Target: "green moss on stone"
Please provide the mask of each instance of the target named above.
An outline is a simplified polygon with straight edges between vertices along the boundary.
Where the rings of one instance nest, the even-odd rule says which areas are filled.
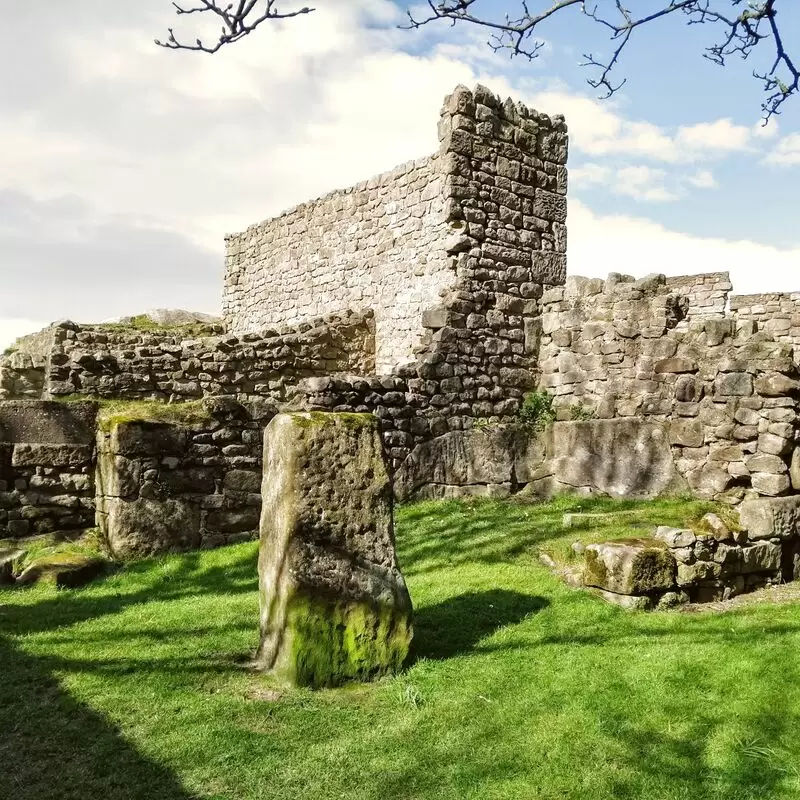
[[[209,422],[213,419],[201,400],[179,403],[166,403],[155,401],[113,401],[102,401],[97,419],[98,428],[107,433],[117,425],[127,422],[139,421],[162,422],[191,425]]]
[[[318,688],[336,686],[352,681],[363,681],[398,672],[407,660],[413,634],[409,612],[383,605],[376,606],[366,602],[312,598],[297,592],[289,601],[283,651],[276,666],[276,674],[293,684]]]
[[[376,426],[376,419],[372,414],[351,412],[326,412],[312,411],[291,414],[294,423],[301,428],[310,428],[332,423],[339,422],[346,427],[353,429]]]

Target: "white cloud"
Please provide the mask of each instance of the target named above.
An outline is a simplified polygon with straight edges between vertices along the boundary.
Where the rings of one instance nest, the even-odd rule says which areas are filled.
[[[735,124],[729,119],[720,119],[709,123],[705,122],[692,125],[679,127],[675,139],[676,146],[681,150],[685,149],[690,153],[710,152],[714,154],[721,154],[727,152],[745,150],[749,144],[753,133],[752,128]]]
[[[735,292],[739,294],[758,293],[766,291],[792,291],[800,288],[800,248],[783,249],[743,239],[737,240],[694,236],[671,230],[649,219],[618,215],[597,214],[581,203],[573,200],[570,204],[568,223],[570,235],[568,274],[604,278],[609,272],[616,271],[640,277],[648,273],[675,275],[722,271],[730,271]]]
[[[708,170],[698,170],[697,172],[687,178],[688,183],[697,188],[713,188],[718,185],[712,173]]]
[[[747,150],[752,146],[755,135],[755,129],[735,124],[729,119],[680,126],[671,130],[646,122],[627,119],[615,110],[615,106],[608,102],[578,96],[563,92],[541,92],[534,95],[532,105],[550,113],[564,113],[569,126],[571,143],[576,149],[594,156],[621,156],[635,158],[644,158],[676,164],[723,157],[733,152]]]
[[[642,200],[656,202],[668,202],[678,198],[678,194],[665,187],[664,182],[667,177],[666,171],[645,166],[630,166],[619,169],[616,174],[616,179],[613,189],[616,193],[633,197]]]
[[[764,160],[767,163],[786,166],[791,166],[800,165],[800,133],[792,133],[782,138]]]
[[[608,166],[602,165],[596,163],[588,162],[579,167],[574,167],[569,170],[569,179],[570,185],[576,187],[609,184],[613,172]]]

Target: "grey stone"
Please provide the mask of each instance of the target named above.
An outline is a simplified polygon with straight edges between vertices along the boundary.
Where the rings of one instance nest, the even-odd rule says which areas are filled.
[[[619,594],[610,591],[598,590],[598,594],[606,601],[629,611],[648,611],[652,610],[655,604],[653,598],[646,596],[642,596]]]
[[[725,522],[716,513],[707,513],[702,518],[701,523],[704,527],[716,541],[725,541],[734,539],[733,533]]]
[[[739,508],[740,521],[742,528],[746,530],[751,540],[769,539],[775,537],[786,539],[800,535],[800,495],[781,498],[760,498],[743,502]]]
[[[261,642],[257,659],[259,666],[295,684],[315,686],[337,685],[346,681],[371,678],[400,669],[407,658],[412,635],[411,602],[395,556],[392,517],[392,491],[376,419],[366,414],[279,414],[267,427],[264,437],[263,505],[259,567],[261,610]]]
[[[755,473],[751,475],[752,488],[761,495],[772,496],[777,496],[787,493],[791,487],[790,477],[786,474]]]
[[[656,529],[655,538],[664,542],[669,548],[684,548],[689,547],[696,542],[696,536],[693,531],[686,529],[680,529],[664,526],[660,526]]]
[[[705,561],[696,561],[692,564],[688,564],[678,563],[677,568],[676,582],[679,586],[684,587],[691,586],[706,581],[715,580],[721,576],[721,566],[717,563]]]
[[[741,573],[762,572],[777,572],[781,566],[781,558],[782,550],[780,545],[767,541],[759,541],[741,549],[741,558],[740,569]]]
[[[661,424],[634,419],[615,419],[555,423],[547,433],[547,464],[552,470],[556,486],[579,488],[583,487],[617,497],[652,497],[684,488],[685,484],[676,469],[664,429]]]
[[[727,372],[719,374],[715,380],[714,389],[715,395],[722,397],[739,396],[749,396],[753,394],[753,377],[747,373],[741,372]]]
[[[200,545],[200,511],[198,506],[186,501],[174,498],[156,499],[139,498],[131,501],[118,497],[106,497],[98,502],[98,522],[114,558],[126,559],[194,549]]]
[[[666,546],[651,540],[619,540],[598,544],[591,544],[586,547],[585,556],[584,581],[588,585],[619,594],[640,595],[670,588],[674,583],[676,563]]]
[[[778,397],[787,396],[800,393],[800,382],[780,373],[775,372],[771,372],[759,376],[755,382],[755,389],[758,394],[765,397]]]

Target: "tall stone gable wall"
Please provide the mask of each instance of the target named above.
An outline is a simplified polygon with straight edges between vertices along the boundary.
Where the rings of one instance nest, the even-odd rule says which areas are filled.
[[[473,270],[481,283],[492,283],[489,294],[514,294],[506,286],[563,281],[566,256],[566,128],[562,118],[550,119],[508,99],[505,104],[481,86],[474,93],[460,86],[446,101],[439,127],[440,150],[432,157],[409,163],[342,192],[333,193],[229,237],[223,313],[232,332],[299,320],[327,311],[368,307],[374,309],[376,322],[376,368],[383,373],[412,360],[415,348],[423,342],[422,313],[439,303],[439,298],[462,290]],[[475,316],[471,330],[492,326]],[[488,278],[488,273],[501,267],[503,274]]]
[[[444,249],[449,230],[445,221],[444,176],[441,169],[442,159],[437,155],[408,163],[344,190],[333,192],[227,238],[226,274],[223,298],[223,314],[232,334],[285,324],[295,324],[327,313],[355,309],[373,309],[376,321],[377,367],[382,372],[412,358],[413,347],[419,342],[421,312],[437,300],[440,290],[450,286],[454,278]]]

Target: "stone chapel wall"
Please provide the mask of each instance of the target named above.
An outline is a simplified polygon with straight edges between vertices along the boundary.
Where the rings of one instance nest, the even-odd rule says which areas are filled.
[[[302,322],[321,315],[351,309],[373,309],[376,322],[376,359],[378,371],[386,372],[401,363],[410,361],[422,331],[420,321],[423,310],[437,302],[440,290],[448,288],[454,281],[444,247],[449,232],[445,219],[444,176],[439,155],[410,162],[347,189],[328,194],[228,237],[223,312],[230,333],[252,332],[263,328]]]

